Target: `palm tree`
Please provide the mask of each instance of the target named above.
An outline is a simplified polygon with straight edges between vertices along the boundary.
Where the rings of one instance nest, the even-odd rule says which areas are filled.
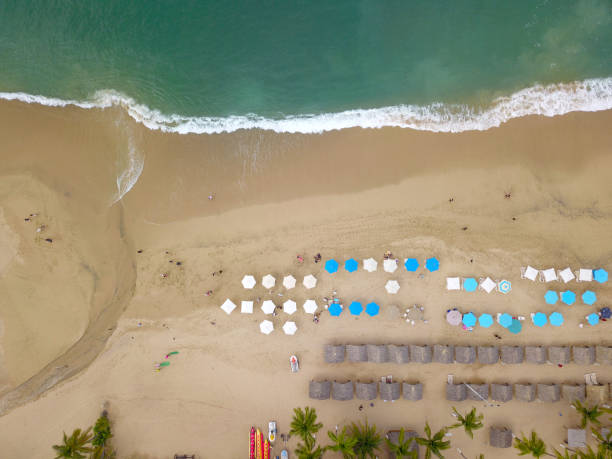
[[[315,439],[311,436],[312,437],[307,437],[304,443],[298,443],[295,453],[299,459],[321,459],[323,455],[324,450],[319,446],[315,446]]]
[[[63,436],[63,443],[60,445],[53,445],[53,448],[56,452],[56,459],[85,459],[87,453],[92,453],[92,448],[87,445],[92,441],[91,427],[86,430],[83,433],[80,428],[75,429],[69,438],[64,431]]]
[[[578,456],[576,452],[572,451],[571,451],[566,448],[565,450],[564,448],[563,453],[562,453],[555,449],[553,450],[554,454],[555,459],[578,459]]]
[[[352,429],[351,433],[356,442],[354,446],[354,451],[358,459],[364,459],[369,458],[374,459],[376,456],[375,451],[377,451],[382,441],[382,439],[375,425],[369,425],[366,418],[365,425],[352,423]]]
[[[306,443],[323,427],[322,423],[317,423],[317,417],[315,409],[307,406],[303,411],[300,407],[294,409],[294,414],[290,426],[290,435],[297,435]]]
[[[483,427],[482,418],[483,420],[483,415],[476,412],[476,408],[474,408],[468,413],[464,416],[457,411],[455,407],[453,407],[453,416],[455,416],[458,422],[448,427],[451,429],[456,428],[463,427],[466,433],[473,439],[473,431],[479,429]]]
[[[581,421],[580,426],[583,430],[589,422],[590,423],[597,425],[601,424],[599,417],[605,413],[596,405],[590,408],[582,404],[579,400],[575,400],[571,405],[581,416]]]
[[[545,443],[537,434],[535,431],[532,431],[530,438],[528,438],[523,435],[520,437],[516,437],[514,446],[519,452],[520,456],[531,454],[533,457],[538,458],[545,455],[555,457],[555,456],[547,452]]]
[[[357,439],[347,434],[347,428],[345,425],[340,433],[334,433],[328,430],[328,435],[333,444],[326,447],[326,449],[343,454],[342,455],[343,459],[349,459],[357,457],[354,451],[354,448],[357,442]]]
[[[444,428],[438,431],[435,435],[431,436],[431,429],[427,421],[424,430],[426,436],[416,438],[417,443],[425,447],[426,448],[425,459],[430,459],[433,454],[439,458],[443,459],[442,451],[450,448],[450,441],[443,440],[447,430]]]
[[[612,458],[612,431],[609,431],[605,436],[600,432],[595,429],[592,429],[592,433],[596,439],[598,444],[598,448],[597,449],[600,453],[609,455],[607,456]]]
[[[405,430],[401,427],[399,434],[397,443],[393,443],[387,438],[385,441],[391,453],[392,453],[399,459],[405,458],[416,459],[418,458],[418,452],[411,449],[413,444],[415,440],[412,438],[405,439]]]

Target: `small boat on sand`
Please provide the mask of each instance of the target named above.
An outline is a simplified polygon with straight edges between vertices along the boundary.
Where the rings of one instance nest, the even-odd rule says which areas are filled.
[[[274,443],[276,438],[277,430],[276,423],[275,421],[271,421],[269,422],[268,431],[268,439],[270,443]]]
[[[281,459],[289,459],[288,451],[286,450],[282,450],[281,455]]]
[[[294,374],[295,373],[299,371],[299,362],[296,356],[291,354],[290,359],[291,370]]]
[[[250,432],[250,448],[249,459],[256,459],[256,454],[255,450],[256,446],[256,440],[255,438],[256,432],[254,427],[251,427]]]

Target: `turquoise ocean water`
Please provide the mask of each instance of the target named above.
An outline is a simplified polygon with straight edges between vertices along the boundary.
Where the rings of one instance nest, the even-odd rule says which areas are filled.
[[[612,2],[608,0],[549,1],[527,0],[303,1],[4,0],[0,2],[0,97],[56,105],[72,103],[87,107],[123,104],[132,116],[150,127],[169,131],[209,133],[254,127],[273,129],[282,132],[315,132],[350,127],[404,126],[437,131],[455,131],[490,128],[516,116],[538,113],[550,116],[576,110],[599,110],[612,108]]]

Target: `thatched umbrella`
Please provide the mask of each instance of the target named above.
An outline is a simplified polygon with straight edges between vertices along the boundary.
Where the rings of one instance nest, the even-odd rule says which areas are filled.
[[[513,389],[511,385],[506,383],[503,384],[493,383],[491,385],[491,399],[496,401],[505,402],[512,400],[513,394]]]
[[[368,362],[383,363],[388,361],[387,349],[386,345],[380,345],[368,344],[367,346],[366,344],[367,360]]]
[[[399,441],[400,430],[392,430],[387,432],[386,437],[390,442],[397,445]],[[404,433],[404,441],[408,441],[411,438],[416,438],[418,437],[417,433],[411,430],[406,430],[405,428]],[[419,457],[418,449],[418,445],[416,441],[412,441],[410,446],[409,451],[416,451],[416,457]],[[396,459],[397,456],[393,453],[389,452],[388,459]]]
[[[392,401],[396,400],[400,398],[401,391],[400,382],[393,382],[389,383],[381,381],[379,384],[380,396],[382,400],[388,401]]]
[[[609,389],[608,384],[598,385],[586,385],[586,398],[588,402],[592,404],[596,404],[600,405],[608,401],[609,393]]]
[[[605,346],[597,345],[596,348],[596,359],[597,363],[604,364],[612,365],[612,346]]]
[[[377,382],[365,382],[355,381],[355,398],[362,400],[372,400],[377,397],[378,387]]]
[[[399,364],[410,363],[409,346],[404,346],[389,344],[391,345],[387,345],[387,353],[388,361]]]
[[[350,345],[346,345],[346,355],[349,362],[367,362],[367,352],[366,345],[354,345],[348,344]]]
[[[560,386],[557,384],[550,384],[538,383],[537,386],[537,393],[539,401],[548,402],[555,402],[560,400]]]
[[[430,363],[432,360],[432,351],[431,346],[427,345],[410,345],[410,358],[411,362],[422,363]]]
[[[352,400],[354,392],[353,385],[352,381],[349,381],[342,383],[334,380],[332,386],[332,399],[341,401]]]
[[[572,346],[573,362],[578,365],[592,365],[595,361],[595,346]]]
[[[489,399],[489,383],[477,384],[467,383],[466,386],[467,391],[466,392],[467,398],[471,400],[475,400],[480,401]]]
[[[471,364],[475,362],[476,358],[476,352],[474,347],[470,346],[455,346],[455,362],[463,364]]]
[[[433,347],[433,362],[439,363],[450,364],[454,362],[454,346],[450,345],[435,344]]]
[[[536,386],[533,384],[522,384],[518,383],[514,385],[515,398],[520,401],[527,402],[531,402],[535,400],[536,392]]]
[[[567,400],[571,403],[576,400],[579,400],[580,402],[584,402],[586,398],[585,388],[585,384],[562,384],[561,391],[563,398]]]
[[[322,400],[326,400],[330,398],[331,390],[331,385],[330,381],[317,381],[311,380],[309,384],[309,397],[312,399]]]
[[[423,396],[423,387],[422,383],[413,383],[403,382],[402,385],[403,398],[409,400],[421,400]]]
[[[478,346],[477,351],[478,359],[481,364],[496,364],[499,360],[499,349],[495,346]]]
[[[523,362],[524,358],[524,352],[523,347],[519,346],[501,346],[501,362],[504,364],[519,364]]]
[[[446,388],[446,399],[450,401],[464,401],[467,396],[466,391],[466,387],[463,383],[457,384],[447,383]]]
[[[345,345],[325,345],[324,352],[324,356],[325,362],[330,363],[342,363],[345,358]]]
[[[554,365],[563,364],[568,364],[571,359],[571,355],[569,346],[548,346],[548,361]]]
[[[546,354],[546,348],[543,346],[525,346],[525,361],[528,363],[535,363],[539,364],[546,363],[547,359]]]
[[[492,426],[490,429],[490,433],[489,437],[490,445],[497,448],[508,448],[512,446],[513,437],[512,434],[512,430],[505,427],[496,427]]]

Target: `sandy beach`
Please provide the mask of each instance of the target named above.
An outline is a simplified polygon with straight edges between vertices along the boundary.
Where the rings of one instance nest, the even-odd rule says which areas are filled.
[[[288,433],[293,407],[314,406],[325,427],[317,439],[328,445],[326,430],[366,419],[383,431],[405,427],[421,433],[426,420],[435,429],[452,423],[452,405],[463,411],[475,406],[484,414],[485,427],[471,440],[461,431],[453,430],[451,458],[459,447],[467,457],[516,457],[515,449],[494,449],[488,445],[488,428],[493,425],[509,426],[517,434],[534,429],[555,448],[579,419],[566,400],[549,404],[512,401],[495,406],[476,401],[446,402],[444,389],[449,373],[462,382],[583,382],[585,373],[596,372],[600,382],[612,383],[612,366],[505,365],[324,363],[325,344],[372,344],[611,345],[610,322],[579,328],[585,315],[611,302],[611,284],[567,284],[578,293],[590,288],[598,294],[596,306],[544,304],[547,289],[566,290],[563,283],[534,283],[520,278],[520,266],[611,269],[612,197],[610,134],[612,111],[520,118],[489,131],[446,134],[395,128],[342,130],[319,135],[285,134],[256,130],[214,135],[178,135],[146,130],[116,108],[105,110],[45,107],[4,101],[0,105],[0,293],[0,458],[48,457],[63,432],[91,425],[107,400],[119,458],[148,459],[195,453],[198,458],[246,458],[249,429],[276,419],[280,433]],[[377,380],[384,376],[424,383],[424,400],[365,403],[309,400],[309,380]],[[329,316],[325,310],[318,325],[300,309],[291,317],[299,327],[295,336],[285,336],[280,329],[287,317],[283,312],[272,319],[276,329],[269,337],[258,332],[262,314],[256,299],[276,301],[314,299],[319,303],[334,290],[343,301],[376,301],[382,306],[379,317]],[[449,306],[478,313],[507,312],[528,317],[532,311],[563,312],[564,326],[538,328],[527,322],[518,336],[495,327],[467,332],[447,324],[443,317]],[[447,292],[446,276],[490,277],[512,281],[510,294]],[[438,257],[439,272],[383,272],[381,263],[387,249],[400,259]],[[325,259],[377,258],[379,271],[329,274],[312,257],[319,252]],[[145,163],[134,187],[117,202],[117,179],[131,158]],[[392,305],[406,306],[423,305],[427,322],[410,325],[389,313]],[[218,307],[225,301],[255,300],[255,314],[225,313]],[[173,349],[180,352],[162,372],[152,366]],[[298,286],[289,292],[278,286],[287,273],[298,278]],[[317,276],[317,288],[307,291],[299,283],[307,273]],[[244,274],[254,274],[259,283],[253,291],[239,284]],[[394,296],[383,289],[388,279],[398,279],[402,289]],[[300,358],[301,371],[291,375],[287,358],[294,353]],[[268,272],[277,278],[277,286],[269,291],[259,285]],[[280,455],[282,441],[277,441],[271,456]],[[287,445],[292,453],[297,441],[293,437]]]

